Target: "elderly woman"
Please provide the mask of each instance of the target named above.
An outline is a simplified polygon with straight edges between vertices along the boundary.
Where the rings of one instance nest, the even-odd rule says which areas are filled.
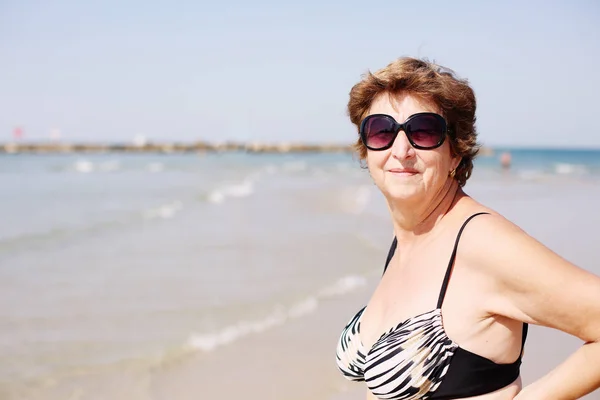
[[[337,349],[337,363],[344,376],[353,381],[365,381],[370,399],[454,399],[473,398],[489,400],[576,399],[600,387],[600,278],[565,261],[497,213],[468,196],[462,189],[471,174],[477,149],[475,122],[476,101],[473,90],[449,70],[422,60],[403,57],[374,74],[369,74],[351,89],[348,109],[351,120],[357,127],[360,137],[356,145],[361,159],[365,161],[372,178],[385,197],[393,223],[394,237],[383,275],[368,304],[353,317],[343,331]],[[586,343],[550,374],[522,389],[519,370],[529,323],[562,330],[581,339]]]

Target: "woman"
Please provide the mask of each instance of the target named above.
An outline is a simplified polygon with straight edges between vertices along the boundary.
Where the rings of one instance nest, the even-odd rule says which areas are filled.
[[[386,198],[394,229],[394,238],[387,260],[385,271],[368,304],[353,317],[342,333],[337,350],[337,365],[348,379],[367,382],[368,398],[391,399],[452,399],[473,398],[489,400],[576,399],[600,387],[600,278],[565,261],[498,214],[466,195],[462,189],[472,172],[473,160],[478,150],[475,125],[476,100],[472,89],[450,71],[431,63],[411,58],[401,58],[374,74],[369,74],[351,89],[348,109],[351,120],[358,128],[360,137],[356,145],[360,158],[365,161],[373,180]],[[551,373],[521,390],[519,367],[529,323],[560,329],[581,339],[586,343]]]

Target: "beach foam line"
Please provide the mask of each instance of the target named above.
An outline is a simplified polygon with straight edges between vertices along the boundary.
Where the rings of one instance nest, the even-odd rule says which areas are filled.
[[[579,164],[559,163],[555,163],[554,166],[554,173],[561,175],[584,175],[589,173],[589,170],[583,165]]]
[[[4,252],[11,251],[25,250],[30,251],[36,246],[41,246],[61,240],[79,239],[84,237],[87,234],[95,234],[130,225],[146,220],[165,219],[171,218],[183,210],[183,202],[175,200],[170,202],[140,211],[138,210],[131,210],[120,216],[120,218],[109,218],[99,221],[95,221],[83,226],[57,226],[41,232],[30,232],[8,237],[0,240],[0,255]]]
[[[219,186],[210,191],[206,194],[201,196],[201,201],[206,201],[213,204],[221,204],[230,198],[241,198],[248,197],[255,193],[255,184],[264,176],[273,175],[279,173],[296,173],[308,170],[308,164],[304,161],[289,161],[280,166],[272,164],[267,164],[255,171],[251,173],[239,181],[233,182]]]
[[[318,297],[321,298],[326,298],[343,295],[353,291],[367,284],[367,280],[364,276],[358,275],[348,275],[338,280],[334,283],[324,288],[319,292]]]
[[[592,179],[598,175],[593,168],[582,164],[566,163],[555,163],[544,168],[529,168],[517,169],[516,171],[518,179],[528,181],[552,181],[557,179],[572,178]]]
[[[288,320],[300,318],[317,310],[320,301],[329,298],[346,294],[363,286],[367,283],[367,279],[359,275],[349,275],[342,278],[318,291],[317,293],[292,304],[288,308],[281,305],[276,306],[274,310],[263,318],[252,321],[239,321],[214,332],[202,334],[193,334],[187,341],[185,347],[195,350],[206,352],[212,351],[219,347],[226,345],[252,334],[258,334],[272,328],[285,324]]]
[[[86,158],[79,158],[72,162],[67,164],[53,164],[48,166],[47,170],[54,172],[74,172],[79,174],[108,173],[144,170],[151,173],[163,172],[166,168],[165,164],[161,162],[151,162],[142,167],[134,165],[123,165],[121,160],[113,159],[100,161],[98,160],[94,161]]]
[[[73,171],[84,174],[91,173],[96,171],[105,172],[113,172],[121,170],[121,163],[117,160],[109,160],[96,163],[89,160],[83,159],[79,159],[66,169]]]
[[[174,201],[169,203],[161,205],[157,207],[145,210],[142,214],[145,219],[152,219],[159,218],[166,219],[171,218],[178,212],[183,208],[183,203],[180,201]]]
[[[94,171],[95,167],[94,163],[90,161],[86,160],[77,160],[73,165],[74,170],[80,173],[89,173]]]
[[[245,178],[242,182],[226,185],[213,190],[208,193],[207,198],[208,202],[215,204],[220,204],[224,202],[227,198],[240,198],[247,197],[254,193],[254,181],[249,178]]]
[[[78,159],[70,165],[51,169],[60,172],[76,172],[82,174],[116,172],[139,171],[143,171],[154,174],[166,171],[168,169],[165,163],[156,161],[147,163],[143,166],[131,165],[123,165],[119,160],[95,161],[84,159]]]

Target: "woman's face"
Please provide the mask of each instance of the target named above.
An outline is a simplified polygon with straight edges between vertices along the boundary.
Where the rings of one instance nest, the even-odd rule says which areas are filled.
[[[404,131],[400,131],[391,148],[380,151],[367,150],[367,165],[373,180],[388,200],[404,200],[427,201],[441,191],[449,178],[449,173],[458,166],[460,159],[452,156],[448,139],[443,145],[433,150],[420,150],[413,148],[408,140]],[[404,123],[409,116],[420,112],[439,112],[436,108],[424,101],[408,94],[392,96],[387,93],[383,93],[374,99],[368,114],[386,114],[391,116],[399,123]]]

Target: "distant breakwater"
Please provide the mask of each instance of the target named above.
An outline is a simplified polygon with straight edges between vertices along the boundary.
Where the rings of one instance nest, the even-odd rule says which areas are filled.
[[[0,153],[9,154],[18,154],[22,153],[33,154],[64,153],[189,153],[221,152],[275,153],[349,153],[354,151],[350,145],[336,144],[305,144],[283,143],[276,144],[260,143],[235,143],[231,142],[214,144],[201,142],[193,143],[155,143],[133,144],[65,143],[10,143],[0,144]]]
[[[12,143],[0,144],[0,154],[45,154],[68,153],[160,153],[164,154],[179,153],[237,152],[256,153],[351,153],[355,152],[350,144],[322,144],[288,143],[271,144],[267,143],[238,143],[230,142],[214,144],[205,142],[185,143],[155,143],[131,144],[71,143]],[[493,155],[493,149],[484,147],[480,151],[480,155]]]

